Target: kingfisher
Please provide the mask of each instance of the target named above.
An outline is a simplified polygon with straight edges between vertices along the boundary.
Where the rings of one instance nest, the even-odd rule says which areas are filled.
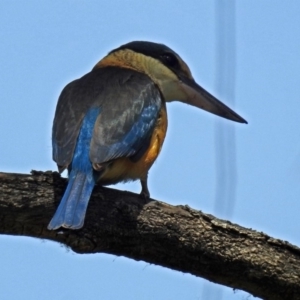
[[[96,64],[92,70],[82,77],[69,83],[62,91],[57,104],[52,131],[53,159],[57,164],[59,172],[68,169],[69,180],[66,190],[54,216],[48,226],[48,230],[55,230],[61,227],[69,229],[79,229],[83,227],[86,211],[91,194],[95,184],[108,185],[135,180],[141,180],[141,197],[150,198],[147,182],[148,172],[161,150],[167,130],[167,119],[166,102],[179,101],[202,109],[224,118],[241,123],[247,123],[244,119],[196,83],[187,64],[183,61],[177,53],[165,45],[152,42],[140,41],[135,41],[123,45],[113,50]]]

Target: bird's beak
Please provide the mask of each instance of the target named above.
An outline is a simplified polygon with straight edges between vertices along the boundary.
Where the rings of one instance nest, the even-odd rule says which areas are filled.
[[[247,121],[240,116],[232,110],[205,90],[192,79],[190,79],[183,75],[179,76],[179,88],[184,95],[180,101],[192,105],[224,118],[238,122],[247,124]]]

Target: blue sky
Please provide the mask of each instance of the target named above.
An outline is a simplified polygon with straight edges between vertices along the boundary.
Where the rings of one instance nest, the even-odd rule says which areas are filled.
[[[234,109],[248,121],[249,125],[218,121],[217,117],[180,103],[168,104],[169,127],[162,153],[150,171],[149,186],[152,197],[174,205],[185,204],[208,213],[215,213],[216,169],[216,125],[220,123],[235,131],[237,183],[235,204],[229,220],[300,246],[299,228],[300,194],[300,145],[298,129],[300,117],[299,101],[300,39],[300,1],[236,1],[235,96]],[[9,172],[28,173],[32,170],[57,170],[51,155],[51,126],[57,99],[61,90],[68,82],[85,74],[110,50],[132,40],[147,40],[163,43],[174,49],[188,64],[197,82],[227,104],[232,102],[217,89],[216,80],[217,60],[216,3],[212,1],[34,1],[1,0],[0,5],[0,112],[0,171]],[[232,299],[246,299],[247,294],[227,288],[222,288],[196,277],[145,263],[105,254],[78,255],[57,243],[22,237],[1,236],[0,247],[0,266],[1,296],[5,299],[200,299],[207,294],[210,299]],[[118,184],[119,189],[140,192],[140,183]],[[216,216],[226,218],[221,210]]]

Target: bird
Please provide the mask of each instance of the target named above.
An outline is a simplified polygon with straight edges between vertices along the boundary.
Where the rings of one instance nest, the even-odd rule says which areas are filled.
[[[111,51],[95,65],[91,71],[82,77],[71,82],[62,90],[57,103],[52,130],[52,139],[53,159],[56,163],[60,173],[67,169],[69,178],[67,187],[59,205],[47,228],[52,231],[61,228],[77,230],[83,227],[88,203],[95,184],[99,184],[104,186],[128,181],[141,180],[141,197],[149,198],[150,194],[147,183],[148,172],[161,150],[166,134],[168,124],[167,117],[166,102],[179,101],[207,111],[224,118],[241,123],[248,122],[196,83],[188,66],[180,56],[166,45],[147,41],[134,41],[125,44]]]

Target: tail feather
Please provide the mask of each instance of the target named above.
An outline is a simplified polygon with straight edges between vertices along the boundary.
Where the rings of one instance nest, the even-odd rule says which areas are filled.
[[[63,197],[55,214],[49,224],[48,227],[49,230],[53,230],[57,229],[61,227],[72,229],[79,229],[83,227],[86,211],[88,204],[95,182],[92,172],[90,174],[86,174],[80,171],[76,170],[72,170],[69,178],[69,182],[67,188]]]

